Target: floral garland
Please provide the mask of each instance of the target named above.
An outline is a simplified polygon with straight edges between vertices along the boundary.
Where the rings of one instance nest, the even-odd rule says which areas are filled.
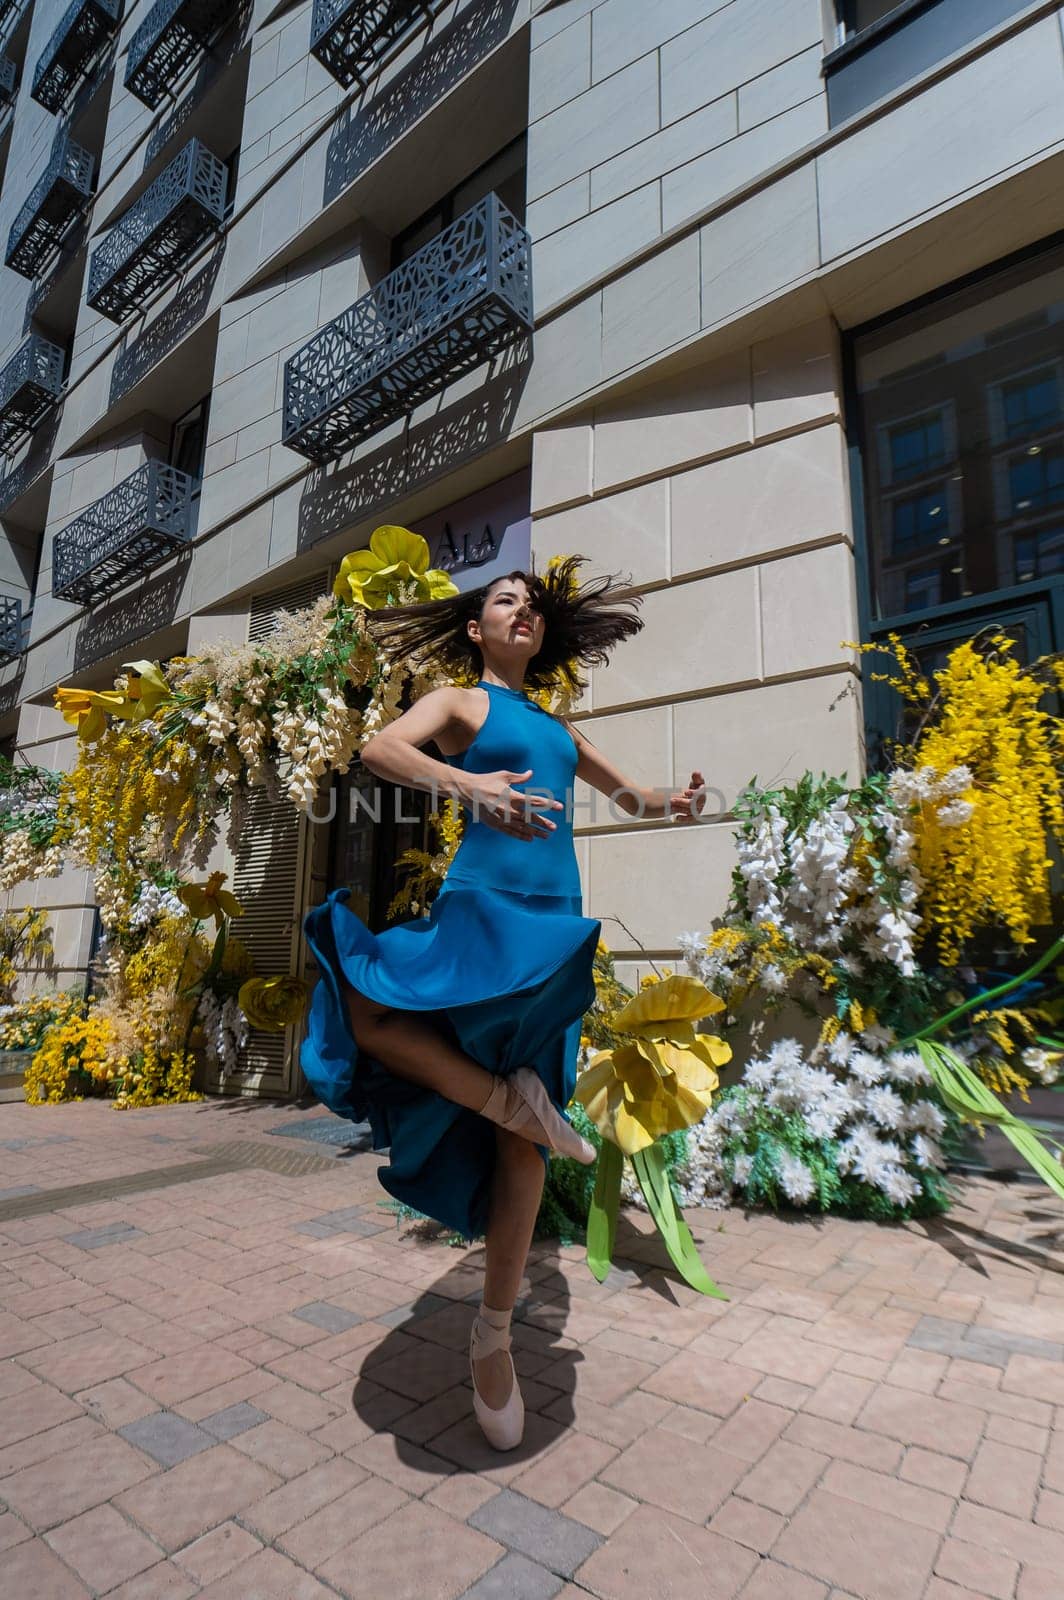
[[[923,717],[915,743],[895,746],[895,759],[909,762],[851,787],[823,774],[774,791],[747,785],[737,801],[737,858],[730,899],[719,928],[679,936],[688,970],[725,998],[729,1028],[750,1047],[740,1081],[727,1086],[688,1140],[688,1163],[679,1175],[685,1204],[723,1204],[736,1191],[753,1203],[782,1204],[884,1218],[926,1214],[949,1206],[945,1144],[958,1139],[958,1117],[1004,1093],[1055,1080],[1064,1049],[1057,1032],[1064,1001],[1035,987],[1038,1004],[1004,1006],[964,1001],[966,988],[980,995],[971,946],[986,931],[1022,949],[1049,907],[1046,832],[1064,838],[1061,798],[1061,722],[1036,702],[1061,679],[1061,662],[1053,657],[1023,672],[1006,654],[1011,642],[996,634],[984,654],[968,643],[955,649],[931,687],[895,639],[899,673],[889,678]],[[911,1044],[939,1027],[928,1020],[954,1007],[950,1067],[971,1085],[963,1109],[933,1053]],[[806,1036],[760,1042],[774,1018],[790,1017]],[[1022,805],[1015,799],[1020,751],[1033,774]]]

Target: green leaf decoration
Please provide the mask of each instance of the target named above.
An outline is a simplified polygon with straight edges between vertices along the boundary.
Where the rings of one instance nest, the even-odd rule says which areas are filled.
[[[603,1281],[610,1269],[615,1242],[624,1156],[618,1146],[604,1139],[601,1144],[597,1163],[595,1186],[588,1214],[587,1231],[587,1262],[597,1281]]]
[[[935,1041],[919,1039],[917,1048],[947,1106],[964,1121],[989,1123],[997,1127],[1048,1186],[1060,1197],[1064,1199],[1064,1167],[1061,1163],[1064,1146],[1048,1136],[1043,1140],[1031,1125],[1016,1118],[955,1051]]]
[[[724,1300],[730,1299],[709,1277],[699,1257],[687,1224],[676,1208],[668,1178],[665,1156],[659,1144],[655,1143],[630,1158],[650,1212],[662,1236],[671,1259],[687,1283],[700,1292]]]

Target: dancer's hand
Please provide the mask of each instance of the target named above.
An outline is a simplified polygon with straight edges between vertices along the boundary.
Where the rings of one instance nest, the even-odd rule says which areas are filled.
[[[706,798],[705,781],[703,775],[697,771],[693,771],[689,786],[679,793],[670,796],[670,808],[673,820],[677,822],[689,822],[701,820]]]
[[[545,794],[525,793],[510,786],[512,782],[526,782],[532,775],[532,768],[524,772],[499,771],[491,773],[466,774],[466,798],[475,818],[500,831],[525,839],[545,837],[556,829],[556,823],[542,813],[548,810],[563,809],[564,803]]]

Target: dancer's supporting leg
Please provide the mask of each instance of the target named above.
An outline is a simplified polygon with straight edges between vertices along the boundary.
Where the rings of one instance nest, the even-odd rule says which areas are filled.
[[[535,1145],[504,1130],[496,1129],[497,1155],[490,1194],[489,1219],[485,1237],[485,1269],[483,1299],[485,1306],[502,1311],[513,1310],[524,1274],[545,1180],[545,1163]],[[512,1381],[509,1355],[504,1351],[496,1351],[475,1363],[477,1387],[487,1405],[497,1409],[505,1405]]]

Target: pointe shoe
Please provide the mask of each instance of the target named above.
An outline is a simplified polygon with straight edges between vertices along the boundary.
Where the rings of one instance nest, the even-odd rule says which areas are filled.
[[[496,1350],[510,1350],[511,1338],[509,1331],[493,1326],[478,1316],[473,1323],[470,1344],[470,1368],[473,1386],[474,1414],[488,1442],[497,1450],[503,1451],[515,1448],[522,1441],[524,1426],[524,1404],[511,1355],[510,1360],[512,1386],[506,1402],[502,1408],[489,1408],[476,1387],[475,1363]]]
[[[596,1150],[555,1107],[542,1080],[531,1067],[520,1067],[507,1076],[497,1076],[491,1094],[479,1113],[504,1128],[586,1165],[593,1165],[597,1158]]]

